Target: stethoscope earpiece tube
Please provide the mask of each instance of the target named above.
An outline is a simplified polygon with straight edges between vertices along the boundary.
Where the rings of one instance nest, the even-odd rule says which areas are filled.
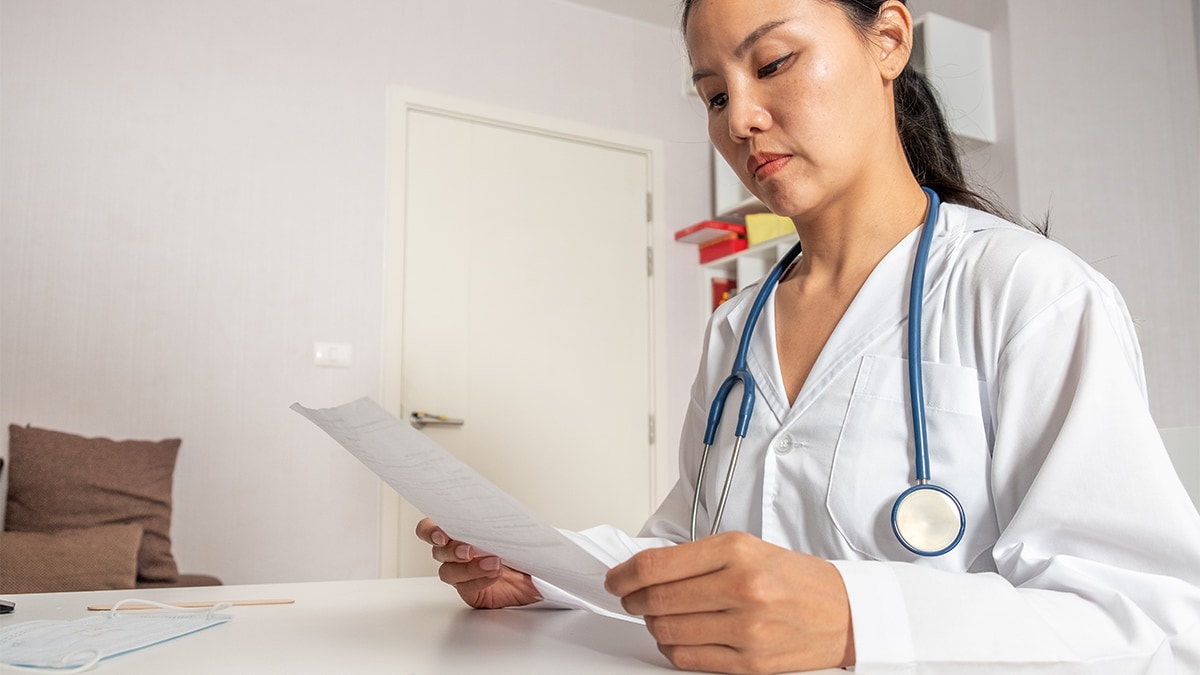
[[[704,445],[711,445],[715,439],[715,434],[722,415],[725,402],[732,388],[739,383],[743,385],[743,394],[738,416],[738,423],[735,434],[739,437],[744,437],[747,431],[750,418],[752,414],[756,395],[754,379],[746,369],[733,371],[723,382],[710,407],[704,439]]]
[[[928,439],[923,390],[921,335],[924,285],[928,257],[940,207],[940,198],[932,189],[922,187],[928,198],[927,213],[915,255],[910,290],[907,328],[910,407],[913,421],[915,485],[909,487],[896,499],[892,511],[891,523],[894,534],[901,545],[911,552],[926,557],[940,556],[956,547],[965,532],[965,514],[960,502],[948,489],[930,483]]]
[[[909,386],[915,450],[915,466],[916,478],[919,483],[929,481],[927,428],[923,392],[921,333],[925,272],[933,233],[936,227],[936,218],[940,208],[940,200],[936,192],[928,188],[922,188],[928,196],[927,218],[921,233],[914,262],[909,296],[909,315],[907,325]]]
[[[741,442],[747,433],[755,402],[756,392],[755,382],[746,365],[751,336],[762,310],[783,273],[801,253],[801,245],[798,241],[772,269],[760,286],[742,331],[731,374],[723,381],[710,406],[703,440],[704,444],[694,493],[690,533],[691,540],[696,540],[696,525],[707,460],[723,413],[724,404],[734,385],[740,383],[743,387],[742,397],[735,434],[735,443],[717,511],[713,519],[710,534],[715,534],[719,527],[730,488]]]

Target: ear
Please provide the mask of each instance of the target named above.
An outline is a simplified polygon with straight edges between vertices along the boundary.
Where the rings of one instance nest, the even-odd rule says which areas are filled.
[[[875,55],[881,74],[885,80],[892,81],[898,77],[907,63],[912,49],[913,24],[912,17],[905,5],[898,0],[889,0],[880,7],[873,29],[875,33],[874,47],[877,51]]]

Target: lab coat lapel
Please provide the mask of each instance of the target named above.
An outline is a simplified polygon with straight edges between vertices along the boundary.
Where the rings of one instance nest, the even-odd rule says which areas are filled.
[[[820,353],[791,410],[789,417],[800,414],[814,403],[824,389],[847,367],[857,363],[870,346],[907,319],[909,294],[913,261],[921,228],[917,228],[896,245],[876,266],[846,311]],[[926,282],[927,289],[940,275],[947,209],[942,209],[936,223],[935,237],[930,251]]]
[[[789,407],[783,382],[781,369],[779,365],[777,348],[774,291],[766,304],[747,359],[749,368],[757,383],[760,399],[768,406],[775,418],[777,424],[781,424],[788,413]]]

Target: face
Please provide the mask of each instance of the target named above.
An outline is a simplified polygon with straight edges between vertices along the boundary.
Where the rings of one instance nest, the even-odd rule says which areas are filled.
[[[866,39],[835,3],[818,0],[698,0],[689,17],[686,36],[697,90],[707,110],[710,140],[752,193],[776,213],[801,218],[817,212],[871,178],[872,161],[881,151],[898,149],[890,80],[881,69],[882,48],[871,39]]]

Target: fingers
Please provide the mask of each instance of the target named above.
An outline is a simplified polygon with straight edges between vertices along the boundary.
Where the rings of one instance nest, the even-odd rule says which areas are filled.
[[[423,518],[416,527],[416,533],[419,538],[432,546],[432,556],[436,561],[444,563],[451,562],[467,562],[478,556],[486,555],[469,544],[452,539],[429,518]]]
[[[444,563],[439,569],[439,578],[444,582],[453,586],[467,603],[477,607],[490,605],[484,599],[487,590],[503,579],[503,569],[498,558],[493,556],[476,560],[469,563]]]
[[[644,588],[710,574],[725,568],[730,559],[752,554],[752,548],[762,542],[753,536],[739,532],[728,532],[688,543],[642,551],[608,571],[605,586],[611,594],[623,597]]]
[[[459,587],[463,584],[483,582],[481,588],[490,585],[500,578],[502,571],[502,567],[500,559],[494,556],[486,556],[463,562],[449,562],[442,564],[439,568],[439,577],[443,582]]]
[[[855,663],[853,627],[848,598],[838,570],[827,561],[770,544],[749,536],[730,533],[683,545],[641,552],[610,571],[605,587],[621,596],[622,606],[632,614],[645,616],[646,627],[669,660],[680,669],[722,672],[779,672],[843,666]]]
[[[696,670],[718,672],[778,672],[789,669],[772,662],[766,653],[750,642],[763,627],[751,617],[703,613],[661,617],[646,617],[646,627],[658,644],[659,649],[679,670]]]
[[[660,645],[681,646],[724,645],[729,646],[737,644],[737,632],[741,629],[736,625],[740,619],[726,616],[718,613],[695,613],[667,616],[645,616],[647,630]]]
[[[461,598],[470,606],[480,608],[495,608],[525,605],[541,600],[541,596],[529,575],[504,566],[499,557],[479,550],[470,544],[452,539],[430,519],[426,518],[417,523],[416,534],[421,540],[431,545],[432,558],[441,563],[438,572],[440,580],[455,587]]]
[[[648,587],[692,576],[689,572],[686,553],[678,556],[679,552],[692,544],[681,544],[676,546],[652,549],[639,552],[623,562],[613,567],[607,572],[605,580],[605,589],[613,595],[624,597]]]
[[[728,673],[769,673],[780,672],[781,668],[775,665],[771,661],[754,654],[748,654],[731,647],[717,644],[697,645],[678,645],[658,644],[659,651],[678,669],[684,671],[698,671]]]
[[[443,582],[455,586],[464,594],[478,593],[492,584],[501,576],[501,560],[497,557],[483,554],[469,544],[453,540],[429,518],[424,518],[417,525],[416,534],[422,540],[430,544],[433,560],[442,563],[439,569],[439,577]]]
[[[674,615],[687,615],[722,612],[731,609],[733,603],[728,599],[729,593],[727,575],[718,571],[697,577],[653,585],[638,589],[621,597],[621,605],[630,614],[644,617]]]
[[[449,541],[447,535],[429,518],[424,518],[416,525],[416,533],[419,538],[429,544],[436,546],[443,546]]]
[[[452,540],[449,540],[446,545],[433,547],[432,551],[433,557],[436,561],[444,563],[464,562],[468,562],[478,557],[484,557],[486,554],[481,553],[468,544]]]

